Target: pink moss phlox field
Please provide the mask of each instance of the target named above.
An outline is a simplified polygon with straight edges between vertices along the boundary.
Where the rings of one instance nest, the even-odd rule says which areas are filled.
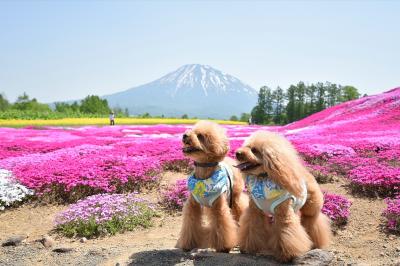
[[[348,177],[355,189],[383,196],[393,196],[399,191],[400,181],[400,87],[385,93],[361,98],[357,100],[344,103],[325,110],[302,120],[284,127],[282,132],[290,139],[310,166],[324,172],[342,175]]]
[[[324,204],[322,210],[322,212],[328,216],[334,224],[338,226],[346,224],[348,220],[350,213],[350,208],[352,204],[351,201],[344,197],[344,196],[326,192],[324,194]]]
[[[400,196],[396,197],[398,198],[392,199],[386,199],[385,201],[387,205],[387,208],[383,211],[383,215],[387,220],[387,228],[392,231],[398,233],[400,233]]]
[[[54,128],[47,128],[42,130],[26,129],[0,129],[4,141],[0,154],[0,168],[11,170],[18,181],[30,188],[36,190],[38,194],[50,191],[54,186],[60,187],[67,192],[82,186],[94,189],[85,194],[97,192],[110,192],[121,191],[129,185],[138,185],[156,180],[164,165],[178,161],[188,162],[182,155],[179,139],[185,128],[178,126],[174,127],[161,125],[150,127],[88,127],[64,129]],[[44,146],[46,148],[39,152],[36,147]]]
[[[180,140],[183,132],[191,126],[183,125],[156,125],[154,126],[131,126],[60,128],[55,127],[14,129],[10,128],[0,128],[0,168],[12,171],[13,175],[21,184],[33,189],[38,193],[46,193],[56,188],[66,192],[72,192],[76,189],[84,187],[89,190],[81,196],[96,193],[106,192],[133,191],[137,185],[158,180],[160,171],[175,165],[189,165],[182,153]],[[343,176],[349,179],[354,190],[392,198],[400,189],[400,87],[382,94],[365,97],[338,105],[286,126],[273,127],[253,126],[225,126],[231,141],[229,155],[233,157],[235,151],[252,132],[261,129],[271,130],[284,135],[293,143],[309,168],[320,176]]]

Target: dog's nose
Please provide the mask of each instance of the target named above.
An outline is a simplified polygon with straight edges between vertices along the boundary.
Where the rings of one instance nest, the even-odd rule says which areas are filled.
[[[186,134],[183,134],[182,140],[185,144],[187,141],[189,136],[185,133]]]
[[[243,160],[244,158],[244,156],[242,152],[240,151],[236,151],[236,153],[235,154],[237,159],[239,160]]]

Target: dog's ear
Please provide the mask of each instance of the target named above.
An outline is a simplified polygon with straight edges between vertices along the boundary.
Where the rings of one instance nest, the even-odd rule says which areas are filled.
[[[229,149],[229,141],[225,134],[220,134],[219,136],[206,134],[204,137],[205,137],[205,141],[207,142],[208,149],[212,152],[218,156],[224,156],[228,153]]]
[[[265,145],[261,151],[263,159],[263,165],[268,174],[273,180],[275,182],[283,188],[290,192],[292,194],[297,197],[301,196],[302,192],[301,180],[302,180],[301,174],[295,170],[297,166],[298,162],[294,162],[285,154],[271,147]]]

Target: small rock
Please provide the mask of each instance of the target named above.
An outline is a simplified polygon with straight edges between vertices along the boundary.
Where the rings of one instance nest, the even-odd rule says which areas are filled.
[[[120,266],[120,263],[116,263],[115,266]]]
[[[50,236],[46,235],[44,235],[42,239],[40,241],[43,245],[44,247],[49,248],[53,246],[54,246],[55,242]]]
[[[396,247],[396,251],[399,252],[400,252],[400,247]]]
[[[304,255],[294,260],[294,264],[307,265],[329,265],[332,261],[334,257],[332,253],[330,252],[319,249],[315,249],[310,251]]]
[[[17,246],[21,244],[22,242],[26,240],[27,236],[17,235],[18,236],[13,236],[9,238],[1,244],[3,245],[1,246]]]
[[[385,253],[381,252],[380,255],[380,256],[384,257],[382,256],[385,256]]]
[[[339,258],[338,256],[337,261],[343,261],[344,259],[340,257]]]
[[[95,250],[89,250],[86,254],[90,256],[101,256],[103,255],[102,252]]]
[[[383,248],[388,248],[388,245],[387,244],[383,244]]]
[[[82,237],[80,240],[81,243],[86,243],[87,242],[87,238],[86,237]]]
[[[73,251],[75,249],[71,248],[61,247],[60,248],[56,248],[52,250],[53,252],[60,253],[68,253]]]

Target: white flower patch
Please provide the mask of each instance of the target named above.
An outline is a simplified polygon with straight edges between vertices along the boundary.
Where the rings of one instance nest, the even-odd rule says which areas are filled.
[[[26,196],[34,194],[34,191],[25,187],[17,182],[16,180],[12,178],[12,174],[9,170],[0,169],[0,211],[3,211],[7,207],[12,205],[17,202],[21,202]]]

